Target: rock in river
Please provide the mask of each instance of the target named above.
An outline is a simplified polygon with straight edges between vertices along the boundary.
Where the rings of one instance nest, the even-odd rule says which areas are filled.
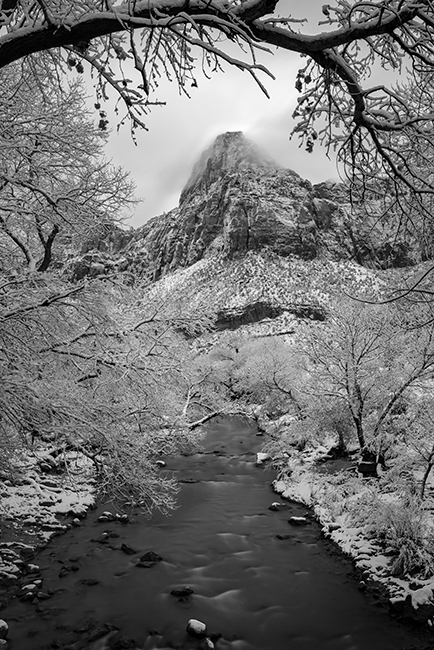
[[[192,636],[199,637],[205,637],[207,628],[206,624],[196,619],[190,619],[187,624],[186,630],[188,634]]]
[[[130,546],[128,544],[122,543],[121,547],[121,551],[128,555],[133,555],[137,553],[138,551],[134,549]]]
[[[292,504],[280,502],[274,502],[269,506],[269,510],[273,511],[277,511],[286,510],[290,508]]]
[[[293,516],[288,519],[288,523],[295,526],[303,526],[308,524],[309,522],[307,518],[305,517]]]
[[[159,562],[164,561],[162,557],[153,551],[149,551],[142,555],[139,561],[136,565],[137,567],[146,568],[150,568],[154,566]]]
[[[173,589],[170,593],[174,596],[177,597],[187,597],[193,594],[194,592],[192,588],[188,586],[184,586],[182,587]]]

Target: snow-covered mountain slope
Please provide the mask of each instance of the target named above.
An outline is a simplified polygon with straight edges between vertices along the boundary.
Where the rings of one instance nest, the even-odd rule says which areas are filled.
[[[368,237],[369,226],[351,211],[345,186],[330,182],[313,186],[293,171],[279,167],[239,132],[229,132],[219,136],[197,163],[175,209],[153,219],[136,231],[126,234],[112,232],[110,241],[93,243],[82,257],[72,261],[69,267],[74,278],[124,271],[149,284],[151,294],[176,300],[216,315],[218,329],[235,327],[269,318],[280,331],[290,328],[294,318],[323,319],[331,302],[344,293],[375,297],[383,284],[377,269],[409,264],[407,245],[397,240],[391,241],[386,227],[379,236],[378,228]]]
[[[295,257],[282,257],[271,251],[250,251],[244,255],[228,260],[217,254],[205,258],[185,269],[180,269],[164,277],[149,288],[150,297],[166,301],[173,301],[187,305],[190,312],[214,314],[217,329],[235,329],[243,325],[261,322],[261,327],[255,326],[255,333],[267,335],[291,332],[298,319],[324,320],[331,306],[341,301],[344,293],[356,296],[373,297],[378,296],[384,285],[378,274],[374,271],[360,266],[353,262],[318,259],[306,261]]]

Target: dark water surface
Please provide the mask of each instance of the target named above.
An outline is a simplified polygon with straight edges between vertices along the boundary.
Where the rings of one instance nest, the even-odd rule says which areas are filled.
[[[91,512],[85,525],[55,539],[35,560],[42,568],[43,590],[58,590],[52,598],[41,602],[37,609],[30,603],[14,601],[0,615],[10,622],[11,650],[34,650],[53,647],[104,648],[114,644],[120,635],[112,635],[94,642],[84,641],[86,624],[91,632],[105,623],[116,625],[124,636],[135,639],[138,648],[191,648],[197,645],[187,638],[185,629],[188,619],[195,618],[207,623],[209,631],[223,634],[216,644],[217,650],[398,650],[427,647],[415,633],[390,618],[385,609],[376,606],[361,593],[353,579],[350,563],[336,554],[332,545],[322,539],[317,524],[294,528],[287,523],[289,515],[305,515],[304,507],[293,505],[287,512],[272,512],[267,508],[275,498],[270,488],[272,474],[255,467],[255,453],[260,443],[253,428],[238,420],[225,420],[212,425],[204,442],[204,454],[168,459],[168,469],[176,470],[182,480],[199,481],[183,483],[178,509],[170,516],[155,515],[151,521],[136,516],[130,525],[93,523],[98,514]],[[121,543],[127,543],[142,554],[152,549],[165,560],[150,569],[135,567],[139,555],[127,555],[119,550]],[[184,585],[192,587],[195,595],[182,603],[169,592]],[[90,540],[99,537],[105,529],[120,535],[110,540],[111,545],[102,545]],[[63,563],[80,567],[62,578],[57,577]],[[83,584],[81,580],[90,578],[100,581],[92,586]],[[276,534],[290,534],[290,539],[278,540]]]

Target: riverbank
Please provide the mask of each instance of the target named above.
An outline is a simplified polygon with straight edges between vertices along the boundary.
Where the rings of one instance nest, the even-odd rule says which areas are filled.
[[[4,605],[29,571],[30,561],[39,549],[44,547],[50,539],[67,531],[73,526],[80,526],[89,508],[95,507],[96,500],[95,481],[91,465],[84,456],[76,452],[70,452],[60,457],[51,455],[48,446],[45,451],[31,454],[23,452],[12,475],[1,482],[0,516],[1,526],[0,549],[0,603]]]
[[[357,472],[356,459],[336,460],[330,452],[333,444],[330,440],[330,444],[320,445],[300,451],[292,449],[286,453],[285,469],[280,458],[280,477],[273,481],[273,490],[286,500],[306,505],[312,510],[325,536],[333,541],[345,555],[351,559],[359,576],[361,588],[374,592],[390,606],[391,614],[432,627],[434,623],[434,575],[430,572],[426,576],[416,571],[412,574],[397,576],[397,561],[406,541],[405,536],[412,535],[411,526],[417,526],[419,522],[406,520],[405,506],[400,510],[403,495],[398,490],[385,489],[380,478],[365,479]],[[388,536],[380,537],[381,522],[377,519],[384,516],[384,526],[389,526],[389,539],[397,523],[392,517],[402,517],[401,530],[396,531],[397,543],[401,542],[401,549],[387,542]],[[428,514],[422,513],[421,518],[428,520]],[[432,527],[432,520],[426,524]]]
[[[384,608],[375,606],[356,586],[350,561],[336,554],[332,544],[323,539],[318,525],[309,518],[307,526],[289,525],[288,518],[302,519],[307,513],[304,506],[289,503],[281,512],[268,509],[274,496],[270,488],[270,473],[254,466],[261,441],[254,427],[244,421],[225,419],[212,425],[200,453],[166,458],[168,472],[177,474],[182,484],[178,507],[169,518],[157,512],[150,520],[133,513],[128,527],[115,520],[100,522],[100,510],[92,512],[82,524],[55,538],[36,556],[44,591],[50,597],[41,601],[13,599],[1,615],[9,624],[11,650],[28,650],[29,642],[35,650],[69,646],[89,650],[100,646],[110,648],[196,648],[186,634],[187,621],[193,618],[206,624],[211,635],[222,635],[214,645],[221,650],[314,650],[372,650],[425,650],[429,645],[420,634],[389,618]],[[160,557],[159,562],[144,566],[140,559],[152,551]],[[189,598],[178,598],[177,593],[187,585]]]

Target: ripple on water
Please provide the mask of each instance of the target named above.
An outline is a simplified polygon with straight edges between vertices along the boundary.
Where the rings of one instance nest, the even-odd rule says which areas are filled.
[[[10,620],[11,650],[34,650],[47,647],[58,637],[64,645],[76,642],[58,627],[80,628],[87,619],[118,625],[123,635],[136,639],[140,650],[178,648],[193,650],[199,643],[189,640],[185,630],[188,618],[196,618],[207,623],[209,631],[224,635],[216,644],[217,650],[401,650],[426,646],[368,602],[347,577],[350,566],[345,560],[330,555],[316,525],[294,528],[287,525],[288,512],[272,512],[267,509],[274,498],[269,486],[270,474],[254,467],[253,461],[209,454],[202,456],[177,458],[170,469],[178,468],[180,476],[202,481],[183,485],[180,495],[180,507],[168,518],[156,514],[150,522],[137,516],[127,528],[115,523],[111,526],[120,536],[113,549],[96,547],[90,539],[97,536],[92,513],[84,525],[53,541],[50,548],[40,554],[38,562],[43,568],[44,589],[66,588],[38,612],[28,603],[16,602],[2,612],[2,618]],[[229,421],[215,426],[204,448],[212,450],[225,446],[227,455],[237,454],[245,448],[253,449],[260,444],[250,429],[238,422]],[[140,555],[149,550],[157,551],[165,560],[151,569],[139,569],[132,565]],[[72,554],[80,556],[80,574],[58,579],[60,563],[68,563]],[[114,639],[101,640],[92,646],[83,633],[75,650],[105,650]],[[181,602],[170,594],[171,589],[188,585],[195,591],[190,600]],[[138,550],[137,556],[127,557],[118,550],[122,541]],[[75,583],[83,578],[97,578],[101,583],[91,588]],[[291,515],[305,515],[306,508],[291,505]],[[28,634],[34,626],[39,629],[30,642]],[[277,535],[291,535],[287,541],[276,540]],[[45,608],[48,619],[40,618]]]
[[[249,540],[247,535],[243,534],[228,532],[221,532],[217,533],[217,537],[223,541],[230,550],[234,550],[238,548],[242,548],[245,549],[249,544]]]
[[[233,589],[222,592],[216,595],[207,597],[202,595],[197,595],[195,599],[199,602],[220,610],[230,611],[235,608],[235,611],[241,610],[243,598],[242,597],[242,589]]]

